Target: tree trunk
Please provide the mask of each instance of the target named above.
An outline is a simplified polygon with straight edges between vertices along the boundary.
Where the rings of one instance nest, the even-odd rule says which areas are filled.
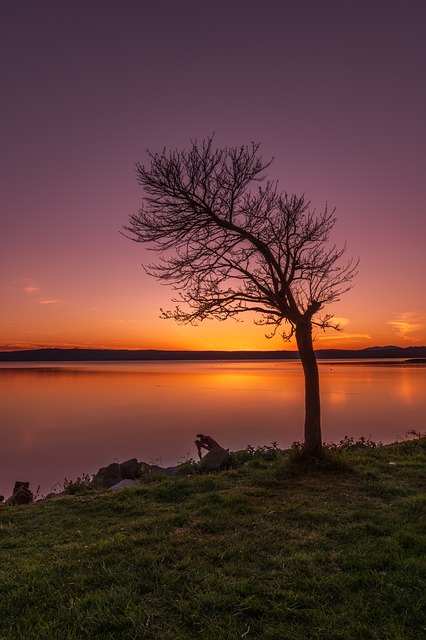
[[[322,447],[319,378],[318,366],[313,346],[311,322],[302,319],[296,326],[296,339],[299,353],[304,371],[305,383],[305,415],[304,442],[302,453],[309,458],[317,458],[321,457]]]

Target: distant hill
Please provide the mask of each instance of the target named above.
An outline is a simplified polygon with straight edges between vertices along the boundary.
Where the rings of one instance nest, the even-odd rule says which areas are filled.
[[[118,350],[46,348],[42,349],[0,352],[0,362],[11,362],[98,361],[147,361],[170,360],[294,360],[299,358],[298,352],[282,350],[268,351],[182,351],[160,350]],[[382,359],[417,358],[426,358],[426,346],[418,347],[377,346],[359,350],[329,349],[316,351],[317,359],[349,359],[378,358]]]
[[[376,359],[401,358],[422,358],[426,357],[426,346],[412,347],[401,347],[390,345],[392,346],[376,346],[367,348],[360,350],[341,350],[337,349],[321,350],[316,350],[316,355],[318,359],[330,359],[334,358],[339,359],[349,359],[372,358]]]

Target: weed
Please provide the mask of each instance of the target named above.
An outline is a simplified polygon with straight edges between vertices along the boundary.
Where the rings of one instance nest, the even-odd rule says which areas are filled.
[[[277,443],[275,441],[269,445],[265,445],[254,447],[251,445],[247,445],[245,449],[231,453],[231,466],[235,468],[240,467],[248,462],[255,460],[271,461],[275,460],[281,456],[283,452],[279,448]]]
[[[65,478],[63,484],[63,489],[64,493],[68,495],[72,495],[84,493],[91,489],[92,475],[84,474],[73,481],[69,480]]]

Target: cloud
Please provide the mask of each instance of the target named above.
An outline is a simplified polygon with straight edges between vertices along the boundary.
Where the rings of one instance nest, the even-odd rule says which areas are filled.
[[[37,349],[45,347],[45,345],[39,342],[27,341],[22,341],[14,340],[6,343],[0,344],[0,351],[3,352],[15,351],[31,349]]]
[[[135,325],[138,321],[135,319],[128,319],[120,318],[112,321],[117,324],[130,325]]]
[[[332,321],[334,324],[338,325],[339,328],[342,328],[348,325],[350,322],[349,318],[348,318],[333,316]]]
[[[357,333],[337,332],[332,332],[330,331],[326,333],[322,333],[317,336],[318,341],[321,340],[322,342],[327,341],[335,341],[343,344],[343,343],[351,341],[368,340],[368,341],[372,340],[372,336],[369,334]]]
[[[16,277],[11,281],[12,287],[16,290],[18,290],[31,295],[41,292],[41,288],[36,280],[32,278],[24,277]]]
[[[44,297],[50,293],[48,292],[46,293],[35,279],[26,277],[20,277],[13,280],[13,286],[17,289],[25,293],[35,297],[35,301],[39,304],[46,305],[59,304],[63,302],[62,300],[54,298],[50,298]]]
[[[325,332],[319,332],[317,336],[319,339],[332,340],[343,342],[354,340],[372,340],[372,335],[365,333],[359,333],[349,332],[345,329],[351,324],[350,318],[345,317],[333,316],[331,322],[338,327],[338,331],[330,329]]]
[[[77,343],[71,343],[63,342],[55,341],[57,342],[49,341],[22,341],[14,340],[7,343],[0,344],[0,351],[5,352],[27,350],[39,349],[54,348],[66,348],[73,349],[82,347],[82,345]]]
[[[387,321],[387,324],[393,327],[399,337],[404,340],[412,340],[415,336],[415,334],[425,329],[426,325],[425,318],[413,312],[406,312],[398,314],[393,320]]]
[[[39,287],[37,282],[33,279],[26,278],[22,278],[19,284],[19,288],[21,288],[25,293],[32,294],[40,292],[40,287]]]

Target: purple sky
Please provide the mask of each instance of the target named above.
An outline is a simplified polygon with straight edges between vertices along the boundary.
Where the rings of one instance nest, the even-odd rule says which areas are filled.
[[[276,158],[268,174],[289,192],[305,192],[315,207],[336,206],[335,242],[348,242],[348,255],[361,258],[355,289],[327,310],[342,319],[343,333],[320,335],[317,345],[355,348],[383,344],[426,344],[425,251],[426,3],[421,0],[321,1],[203,1],[22,0],[0,4],[1,103],[0,349],[57,345],[156,348],[289,348],[278,338],[267,342],[262,329],[249,322],[242,324],[206,322],[196,329],[158,320],[160,305],[168,309],[173,292],[144,275],[140,266],[148,252],[118,234],[129,213],[136,212],[143,196],[134,172],[135,161],[146,161],[145,150],[187,146],[189,141],[216,132],[216,144],[230,146],[259,141],[265,158]]]

